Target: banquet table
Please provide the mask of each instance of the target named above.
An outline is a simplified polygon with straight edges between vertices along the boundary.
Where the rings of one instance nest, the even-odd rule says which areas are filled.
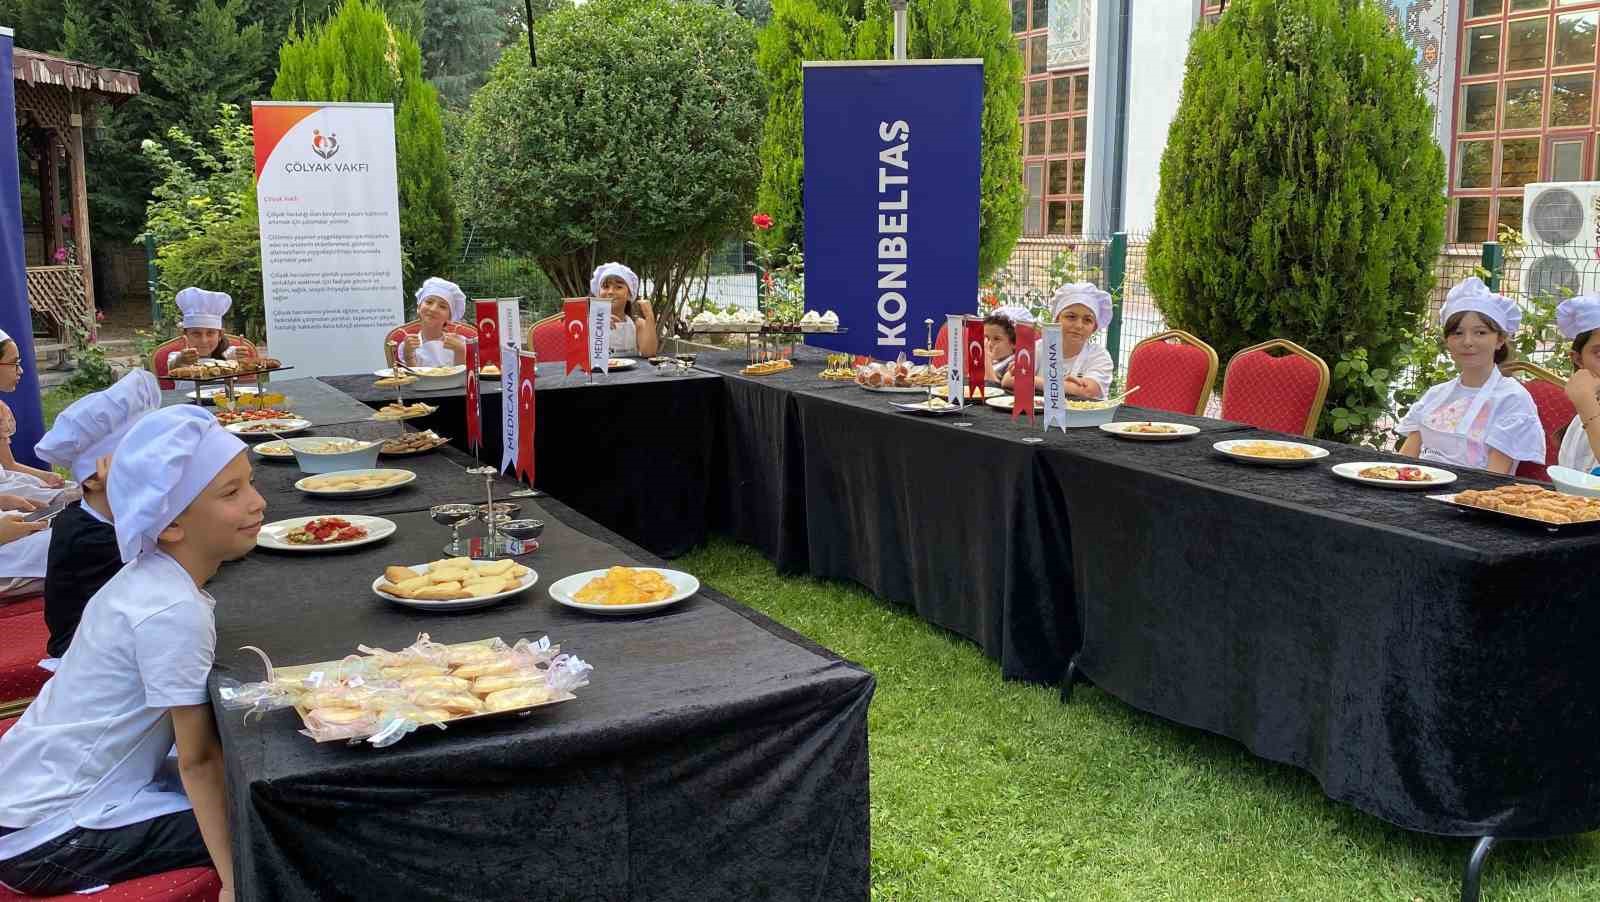
[[[315,378],[280,378],[273,379],[267,383],[268,391],[284,393],[295,416],[308,420],[316,427],[368,419],[373,411],[361,402]],[[179,383],[180,388],[162,391],[162,406],[193,402],[189,395],[194,389],[193,383]],[[242,378],[239,384],[251,387],[255,385],[253,378]]]
[[[565,378],[560,364],[540,365],[536,382],[535,486],[658,555],[675,557],[704,542],[708,533],[708,512],[713,468],[721,438],[717,431],[722,381],[714,374],[698,371],[661,377],[642,360],[632,369],[595,376],[594,385],[578,373]],[[433,428],[465,451],[465,388],[404,393],[407,401],[423,401],[440,407],[436,414],[408,422],[419,428]],[[499,464],[502,446],[499,380],[480,381],[484,437],[481,459]],[[323,383],[368,406],[379,407],[394,400],[393,391],[373,388],[374,375],[322,376]]]
[[[217,708],[230,793],[240,899],[385,898],[427,900],[528,899],[866,899],[869,887],[867,713],[874,683],[870,674],[710,589],[654,614],[603,618],[560,607],[543,590],[570,573],[621,563],[659,564],[653,557],[550,497],[524,509],[548,522],[538,552],[521,559],[540,574],[536,587],[498,606],[474,612],[429,614],[392,605],[374,596],[369,584],[388,564],[433,561],[449,532],[419,512],[392,515],[400,530],[383,543],[323,554],[257,552],[224,568],[207,588],[217,599],[217,669],[212,678],[260,679],[260,661],[238,647],[259,645],[281,666],[338,659],[362,643],[396,650],[425,632],[442,642],[545,636],[595,666],[591,684],[575,700],[517,717],[419,730],[388,749],[315,742],[298,734],[297,714],[283,709],[246,723],[240,712]]]

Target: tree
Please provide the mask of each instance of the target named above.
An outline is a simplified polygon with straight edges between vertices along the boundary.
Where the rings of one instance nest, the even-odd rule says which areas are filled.
[[[366,0],[346,0],[332,17],[309,31],[292,37],[280,48],[278,73],[271,92],[275,100],[388,102],[394,105],[402,246],[409,263],[405,281],[410,284],[418,273],[442,272],[451,258],[457,227],[437,91],[422,78],[420,47],[412,37],[392,26],[381,7]]]
[[[503,23],[509,16],[510,3],[505,0],[430,0],[425,7],[421,43],[424,59],[424,74],[438,90],[442,101],[449,107],[464,106],[475,89],[481,85],[500,52],[503,36]]]
[[[503,249],[532,256],[565,296],[586,295],[593,266],[615,258],[631,264],[651,285],[654,298],[673,302],[658,306],[663,328],[671,329],[679,289],[711,248],[746,227],[758,173],[757,141],[763,102],[751,24],[711,4],[654,0],[594,0],[544,17],[536,26],[540,66],[531,70],[525,45],[509,47],[472,103],[465,134],[463,206],[479,230]]]
[[[770,250],[803,241],[803,115],[801,62],[808,60],[880,59],[892,56],[893,16],[887,1],[877,0],[773,0],[770,24],[761,33],[758,61],[769,97],[762,146],[762,176],[757,206],[774,217],[775,227],[757,237]],[[1021,231],[1025,193],[1020,177],[1021,131],[1015,111],[1021,104],[1022,59],[1010,29],[1010,5],[1002,0],[911,0],[908,9],[908,58],[982,58],[984,62],[984,111],[981,128],[979,273],[982,279],[1005,264]]]
[[[1242,347],[1278,336],[1294,340],[1335,364],[1323,430],[1332,433],[1360,432],[1383,411],[1386,386],[1426,303],[1443,238],[1445,165],[1432,134],[1434,115],[1414,65],[1414,55],[1372,0],[1235,0],[1215,27],[1198,30],[1191,42],[1182,94],[1161,164],[1155,228],[1148,248],[1148,282],[1169,325],[1203,336],[1226,358]]]

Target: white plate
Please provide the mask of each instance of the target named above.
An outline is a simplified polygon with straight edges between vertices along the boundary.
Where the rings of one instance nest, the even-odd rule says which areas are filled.
[[[589,604],[576,601],[573,596],[592,580],[607,574],[605,568],[574,574],[551,583],[548,590],[552,599],[565,607],[606,615],[622,615],[656,610],[679,602],[695,594],[700,588],[699,580],[692,575],[680,571],[658,568],[632,568],[652,570],[662,575],[675,589],[674,594],[665,600],[633,605],[615,605]]]
[[[280,551],[311,552],[349,548],[378,542],[393,534],[397,528],[395,523],[385,518],[358,515],[323,514],[312,517],[302,517],[287,519],[263,525],[258,535],[257,546]],[[294,529],[316,519],[336,516],[347,521],[352,525],[367,528],[368,534],[365,538],[344,542],[306,545],[290,543],[285,536]]]
[[[869,392],[890,393],[911,393],[926,394],[928,390],[929,386],[909,386],[905,387],[889,386],[881,386],[875,387],[862,384],[858,382],[856,385],[860,388]]]
[[[462,374],[466,371],[466,367],[463,363],[447,367],[429,367],[413,368],[413,370],[438,370],[438,372],[397,371],[391,368],[382,369],[372,372],[375,376],[387,378],[397,375],[413,375],[420,379],[448,379]]]
[[[270,439],[275,437],[271,432],[247,431],[251,428],[264,424],[275,424],[277,433],[281,435],[287,435],[305,431],[311,427],[310,421],[298,418],[274,419],[247,421],[233,424],[223,427],[229,432],[246,439]]]
[[[996,386],[986,386],[983,387],[983,398],[986,399],[998,397],[1008,394],[1005,390]],[[932,392],[935,397],[948,398],[948,384],[943,384],[934,387]],[[976,403],[975,399],[968,398],[969,403]]]
[[[1572,468],[1561,466],[1549,466],[1547,471],[1553,483],[1559,491],[1571,495],[1587,497],[1600,497],[1600,477]]]
[[[1456,474],[1446,470],[1418,464],[1399,464],[1388,462],[1350,462],[1334,465],[1331,469],[1336,476],[1363,484],[1402,490],[1426,489],[1449,484],[1457,480]],[[1420,470],[1430,477],[1428,481],[1406,482],[1362,476],[1359,471],[1374,466],[1410,467]]]
[[[201,387],[198,392],[194,391],[187,393],[187,397],[191,399],[209,400],[218,395],[226,394],[227,388],[221,385]],[[235,386],[233,390],[235,395],[254,395],[259,393],[258,388],[251,386]]]
[[[906,403],[892,402],[892,406],[901,411],[921,416],[944,416],[963,412],[965,408],[956,404],[948,404],[948,406],[937,408],[929,408],[929,401],[925,401]]]
[[[335,473],[321,474],[304,477],[294,484],[295,488],[309,495],[330,498],[367,498],[379,496],[393,492],[415,481],[417,477],[415,473],[405,470],[384,468],[339,471]],[[320,481],[352,476],[379,474],[382,473],[395,473],[404,474],[405,478],[399,482],[376,488],[352,490],[335,490],[319,489],[310,484]]]
[[[490,606],[504,599],[522,592],[533,586],[538,581],[538,572],[531,569],[520,579],[518,587],[499,593],[465,599],[445,600],[429,600],[401,598],[381,591],[379,586],[388,580],[384,576],[380,576],[371,583],[372,591],[381,598],[390,602],[415,609],[440,612],[470,610]],[[431,564],[406,565],[419,576],[429,572]]]
[[[987,406],[1008,412],[1012,412],[1014,405],[1014,396],[1006,393],[986,399],[983,403]],[[1042,415],[1044,411],[1043,400],[1041,396],[1035,396],[1035,412]]]
[[[1100,430],[1124,439],[1136,441],[1169,441],[1183,439],[1197,434],[1200,430],[1193,425],[1155,421],[1123,421],[1098,425]],[[1178,431],[1163,433],[1143,433],[1127,431],[1128,427],[1137,425],[1157,425],[1173,427]]]
[[[637,366],[637,361],[633,359],[621,358],[609,358],[607,365],[608,371],[614,371],[631,369]]]
[[[1259,439],[1238,439],[1219,441],[1213,444],[1214,450],[1232,459],[1261,466],[1290,468],[1307,466],[1329,455],[1328,450],[1317,446],[1299,442]],[[1310,451],[1310,457],[1304,458],[1282,459],[1257,457],[1235,452],[1233,448],[1240,445],[1263,444],[1296,447]]]
[[[294,459],[294,453],[285,442],[275,440],[251,446],[253,450],[259,455],[270,460],[290,461]]]
[[[390,414],[384,414],[381,410],[374,413],[371,419],[384,422],[396,422],[431,415],[440,409],[435,405],[429,405],[422,402],[408,402],[408,406],[412,404],[422,403],[428,409],[402,415]]]

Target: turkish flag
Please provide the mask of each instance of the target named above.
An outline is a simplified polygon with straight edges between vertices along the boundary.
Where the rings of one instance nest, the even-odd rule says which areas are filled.
[[[517,395],[518,415],[516,471],[520,479],[525,479],[532,485],[534,474],[535,390],[536,355],[532,352],[520,351],[518,364],[519,382]]]
[[[498,335],[498,322],[499,312],[497,302],[492,300],[486,301],[474,301],[476,324],[480,351],[478,364],[482,365],[499,360],[500,339]],[[469,365],[469,372],[476,372],[478,367]]]
[[[469,448],[476,450],[482,445],[482,429],[479,380],[477,375],[480,361],[480,345],[477,339],[468,339],[466,355],[467,368],[466,381],[466,437]]]
[[[969,318],[964,321],[963,328],[964,344],[966,349],[965,360],[965,374],[968,397],[983,400],[986,375],[984,341],[984,325],[981,319]]]
[[[1016,332],[1015,359],[1012,369],[1014,402],[1011,415],[1015,420],[1025,409],[1031,422],[1035,419],[1034,388],[1036,364],[1035,357],[1035,330],[1033,326],[1019,323],[1015,327]]]
[[[574,372],[586,372],[588,363],[588,342],[587,325],[590,308],[589,298],[563,300],[563,317],[566,334],[566,369],[564,375]]]

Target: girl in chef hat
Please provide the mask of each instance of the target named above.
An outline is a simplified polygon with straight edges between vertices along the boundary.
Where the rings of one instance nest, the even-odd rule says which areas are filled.
[[[465,314],[467,297],[457,284],[438,277],[429,277],[415,293],[418,303],[417,314],[421,327],[418,334],[409,334],[399,341],[397,351],[400,362],[416,367],[447,367],[466,363],[466,341],[460,334],[448,330],[448,323],[461,321]]]
[[[1015,304],[995,308],[984,320],[984,341],[987,381],[1008,389],[1012,387],[1013,377],[1011,370],[1015,360],[1016,328],[1017,323],[1030,324],[1034,322],[1032,315],[1024,308]]]
[[[65,485],[65,480],[56,473],[28,466],[16,461],[10,444],[18,426],[10,408],[4,401],[0,401],[0,468],[4,469],[0,476],[0,493],[12,494],[32,500],[48,502],[54,498]],[[14,392],[23,373],[19,345],[0,329],[0,392],[7,393]]]
[[[590,288],[592,297],[609,300],[612,305],[610,340],[612,352],[621,355],[655,356],[658,350],[657,322],[650,303],[639,298],[639,278],[629,267],[617,262],[610,262],[596,268],[591,279]]]
[[[1109,324],[1112,314],[1111,296],[1087,281],[1062,285],[1051,299],[1052,320],[1062,326],[1062,351],[1065,361],[1062,367],[1064,391],[1068,396],[1096,400],[1104,399],[1111,384],[1114,368],[1112,358],[1104,348],[1089,342],[1095,333]],[[1042,355],[1044,349],[1040,340],[1037,353]]]
[[[1588,473],[1600,473],[1600,464],[1596,461],[1600,453],[1600,295],[1584,295],[1564,300],[1557,308],[1557,326],[1564,336],[1572,341],[1571,356],[1574,372],[1567,382],[1566,391],[1576,410],[1576,415],[1566,429],[1558,457],[1558,464]]]
[[[232,297],[225,292],[210,291],[190,286],[178,292],[174,300],[182,315],[180,323],[186,346],[169,354],[167,364],[169,370],[175,366],[191,365],[200,359],[247,359],[253,355],[249,348],[232,346],[223,330],[223,317],[231,307]]]
[[[1510,474],[1519,461],[1545,461],[1545,438],[1532,397],[1517,380],[1503,376],[1497,367],[1508,355],[1508,340],[1520,325],[1521,313],[1513,301],[1491,291],[1478,277],[1471,277],[1451,289],[1441,313],[1446,348],[1459,373],[1456,378],[1432,387],[1411,408],[1396,429],[1406,437],[1400,451],[1407,456]]]

